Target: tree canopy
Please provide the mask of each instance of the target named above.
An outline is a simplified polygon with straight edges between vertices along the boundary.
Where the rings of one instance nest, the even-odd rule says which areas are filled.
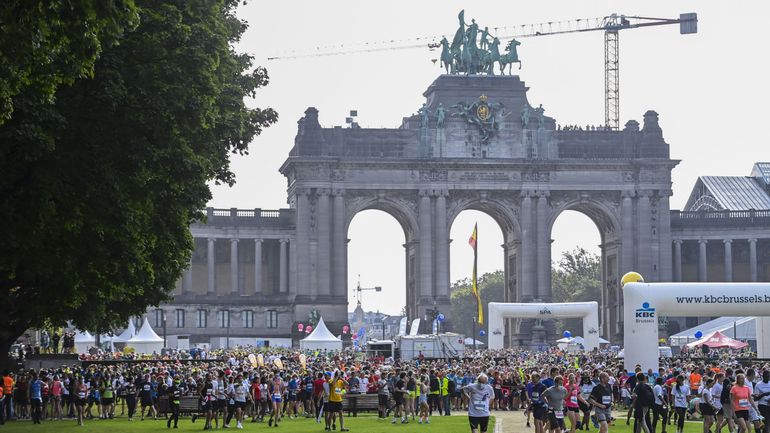
[[[50,104],[56,91],[61,84],[71,84],[78,78],[91,76],[96,60],[103,49],[113,44],[125,31],[133,28],[138,21],[138,11],[134,0],[5,0],[0,7],[0,126],[11,117],[17,97],[23,92],[26,99],[34,97],[40,104]]]
[[[0,317],[0,354],[25,330],[49,320],[57,324],[70,319],[79,327],[97,332],[125,322],[129,317],[165,300],[189,261],[193,247],[189,224],[204,217],[201,211],[211,197],[208,181],[231,184],[236,180],[229,167],[230,154],[243,154],[254,137],[278,118],[272,109],[247,108],[244,99],[269,82],[265,69],[252,66],[252,58],[233,49],[247,25],[234,15],[237,0],[136,0],[137,25],[121,35],[112,45],[97,41],[102,50],[94,64],[92,76],[83,76],[56,89],[52,104],[40,103],[39,88],[21,85],[13,99],[13,113],[0,129],[0,211],[5,219],[0,228],[0,303],[9,306]],[[134,7],[134,2],[112,2],[113,7]]]
[[[556,266],[552,268],[552,294],[553,302],[570,302],[599,301],[601,297],[601,289],[602,285],[601,276],[601,259],[599,255],[591,253],[579,247],[573,250],[563,252],[561,257]],[[581,319],[563,319],[558,322],[562,330],[570,330],[575,335],[579,335],[574,331],[582,329]]]
[[[473,321],[477,314],[477,310],[476,299],[472,292],[471,282],[468,278],[454,283],[452,287],[450,300],[452,309],[451,321],[453,331],[468,336],[473,336]],[[478,287],[483,307],[484,316],[488,318],[488,302],[504,302],[505,279],[503,270],[499,270],[491,273],[486,273],[479,277],[478,282]],[[479,337],[479,332],[482,328],[486,330],[486,325],[481,327],[476,324],[476,333],[475,338],[478,340],[486,340]]]

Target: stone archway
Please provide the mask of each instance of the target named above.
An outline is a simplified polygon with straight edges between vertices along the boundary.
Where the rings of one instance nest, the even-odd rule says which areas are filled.
[[[361,190],[346,191],[346,224],[345,229],[346,237],[349,230],[349,226],[358,213],[368,210],[378,210],[386,213],[395,219],[402,228],[405,241],[403,245],[405,256],[405,278],[404,285],[406,292],[406,313],[408,317],[414,318],[419,317],[419,312],[417,307],[419,299],[416,283],[416,279],[418,275],[417,260],[417,242],[416,237],[419,231],[418,222],[418,216],[416,212],[416,202],[408,192],[398,193],[381,194],[375,191]],[[345,273],[347,278],[348,269],[346,265]],[[345,263],[347,263],[347,250]]]
[[[602,129],[561,129],[527,100],[527,88],[518,76],[440,76],[428,89],[422,114],[405,117],[400,127],[391,129],[323,128],[318,121],[318,110],[310,106],[300,121],[294,147],[280,170],[288,179],[288,201],[296,211],[296,238],[291,251],[295,274],[291,284],[296,318],[302,318],[310,308],[328,313],[330,324],[347,320],[346,228],[355,212],[369,208],[387,211],[400,222],[405,231],[410,318],[421,317],[433,306],[449,311],[449,229],[455,216],[464,209],[478,209],[495,218],[504,232],[509,302],[549,302],[551,287],[551,227],[556,216],[565,209],[574,209],[590,215],[602,232],[605,258],[605,292],[617,287],[616,276],[634,269],[651,281],[670,280],[672,272],[669,202],[672,169],[679,163],[671,158],[654,110],[645,113],[643,124],[631,120],[622,131]],[[605,302],[601,316],[610,337],[622,332],[622,309],[614,314]],[[486,118],[478,119],[467,107],[484,105]],[[444,111],[441,123],[432,115]]]
[[[600,276],[601,284],[600,290],[599,309],[601,320],[601,333],[608,338],[614,338],[618,331],[618,319],[622,300],[618,283],[621,241],[619,237],[621,230],[619,214],[620,192],[603,192],[591,194],[557,193],[552,196],[552,213],[547,231],[550,240],[555,222],[564,211],[570,210],[580,212],[591,220],[599,232],[600,240],[601,272]]]

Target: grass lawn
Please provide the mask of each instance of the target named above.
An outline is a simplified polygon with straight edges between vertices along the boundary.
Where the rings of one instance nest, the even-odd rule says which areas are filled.
[[[31,421],[16,421],[7,423],[0,427],[0,432],[5,431],[17,433],[30,432],[59,432],[68,431],[90,433],[122,433],[172,431],[176,432],[193,431],[203,431],[203,421],[199,419],[193,424],[189,417],[180,418],[179,428],[167,430],[165,420],[154,421],[150,420],[129,422],[124,418],[120,417],[112,420],[87,420],[84,427],[77,426],[75,421],[71,420],[57,421],[43,421],[42,425],[33,425]],[[467,417],[463,416],[441,417],[432,417],[430,425],[420,425],[415,421],[408,424],[392,424],[388,421],[381,421],[372,415],[361,415],[355,418],[345,417],[345,426],[350,429],[352,433],[418,432],[435,433],[470,433]],[[234,420],[228,430],[221,429],[221,422],[219,431],[261,431],[303,433],[309,432],[318,433],[324,433],[323,424],[318,424],[313,420],[301,418],[282,421],[279,428],[268,427],[267,423],[244,423],[244,430],[236,430]],[[491,419],[489,433],[493,432],[493,422]],[[339,424],[336,431],[339,433]]]

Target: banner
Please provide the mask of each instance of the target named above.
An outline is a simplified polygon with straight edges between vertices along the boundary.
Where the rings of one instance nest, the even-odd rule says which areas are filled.
[[[407,317],[402,317],[399,324],[399,330],[398,335],[402,336],[406,335],[407,327],[407,321],[408,321]]]
[[[417,318],[412,321],[409,333],[410,336],[414,336],[418,334],[419,328],[421,323],[421,319]]]
[[[476,300],[477,306],[477,322],[480,326],[484,324],[483,309],[477,284],[477,262],[478,257],[477,244],[478,239],[477,226],[477,222],[469,241],[469,243],[473,249],[474,255],[472,278],[472,292]]]

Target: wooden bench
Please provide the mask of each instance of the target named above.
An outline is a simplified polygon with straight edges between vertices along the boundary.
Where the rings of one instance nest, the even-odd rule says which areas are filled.
[[[373,410],[375,411],[379,409],[379,400],[377,394],[345,394],[343,400],[343,410],[356,416],[356,412],[361,411],[368,411]]]

